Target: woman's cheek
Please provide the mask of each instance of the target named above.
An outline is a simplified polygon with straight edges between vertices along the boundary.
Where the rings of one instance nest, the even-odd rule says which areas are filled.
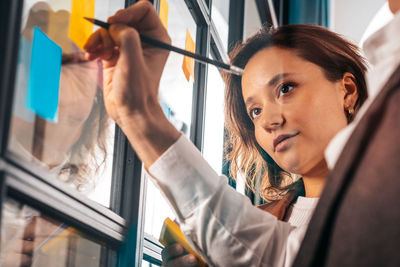
[[[273,155],[273,149],[272,144],[273,140],[269,140],[271,139],[264,130],[257,127],[255,129],[255,138],[259,146],[272,157]]]

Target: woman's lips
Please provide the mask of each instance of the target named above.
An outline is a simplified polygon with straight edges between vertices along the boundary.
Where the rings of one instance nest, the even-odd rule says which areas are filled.
[[[299,133],[298,131],[298,133],[290,135],[281,135],[274,139],[273,146],[274,144],[274,150],[275,152],[279,152],[283,151],[288,148],[291,144],[293,140],[293,137],[297,136]]]

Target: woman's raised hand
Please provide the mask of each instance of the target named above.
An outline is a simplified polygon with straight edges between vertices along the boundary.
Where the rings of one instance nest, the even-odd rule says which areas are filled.
[[[130,7],[119,11],[107,21],[112,24],[109,30],[101,29],[97,31],[90,37],[85,46],[89,59],[100,57],[104,63],[104,91],[106,108],[109,114],[114,120],[120,124],[124,122],[125,117],[137,112],[141,112],[148,107],[157,103],[158,87],[161,75],[168,56],[168,51],[150,46],[142,46],[139,34],[143,34],[167,43],[171,42],[167,32],[163,26],[152,4],[148,1],[140,1]]]
[[[128,8],[119,11],[107,21],[112,24],[108,31],[104,29],[99,29],[89,38],[85,46],[88,60],[99,58],[103,59],[104,73],[104,101],[106,109],[111,118],[117,122],[128,138],[133,147],[146,167],[150,166],[154,161],[178,139],[180,134],[166,119],[158,102],[158,88],[162,72],[166,62],[169,52],[149,45],[141,45],[139,33],[167,43],[172,43],[154,8],[148,0],[140,1]]]

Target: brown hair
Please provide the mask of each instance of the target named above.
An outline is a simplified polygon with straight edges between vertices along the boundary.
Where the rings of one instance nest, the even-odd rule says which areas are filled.
[[[261,50],[272,46],[292,50],[301,58],[317,65],[322,69],[324,74],[329,81],[339,81],[346,72],[353,74],[358,91],[358,99],[353,110],[357,111],[367,97],[367,90],[364,76],[366,69],[365,61],[359,53],[357,46],[347,41],[339,35],[319,26],[300,24],[291,24],[272,29],[264,25],[258,32],[243,43],[237,44],[230,53],[231,64],[243,68],[254,54]],[[246,111],[241,88],[241,76],[226,74],[225,79],[226,83],[225,102],[226,127],[229,133],[227,160],[231,161],[230,168],[230,175],[236,179],[239,171],[243,171],[248,186],[254,191],[257,183],[257,179],[262,179],[259,193],[263,199],[269,201],[281,199],[286,192],[292,188],[296,179],[289,173],[281,169],[274,161],[257,143],[254,134],[254,126]],[[352,116],[346,114],[348,121],[351,122]]]
[[[109,125],[110,121],[104,106],[103,95],[103,91],[97,87],[97,91],[91,111],[83,126],[82,133],[77,141],[71,148],[67,161],[60,170],[59,177],[62,181],[73,185],[78,191],[85,192],[89,192],[96,186],[97,180],[95,179],[95,175],[104,170],[107,157],[107,142],[109,131]]]

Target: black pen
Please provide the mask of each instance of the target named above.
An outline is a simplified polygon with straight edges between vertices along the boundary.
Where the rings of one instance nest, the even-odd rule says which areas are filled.
[[[202,63],[206,63],[211,64],[219,68],[221,68],[230,73],[241,76],[243,73],[243,69],[236,66],[231,65],[211,59],[185,50],[165,43],[147,36],[140,34],[141,41],[148,44],[164,49],[171,51],[193,58],[198,61]],[[85,17],[85,19],[96,25],[97,25],[108,30],[111,25],[110,23],[104,22],[96,19]]]

